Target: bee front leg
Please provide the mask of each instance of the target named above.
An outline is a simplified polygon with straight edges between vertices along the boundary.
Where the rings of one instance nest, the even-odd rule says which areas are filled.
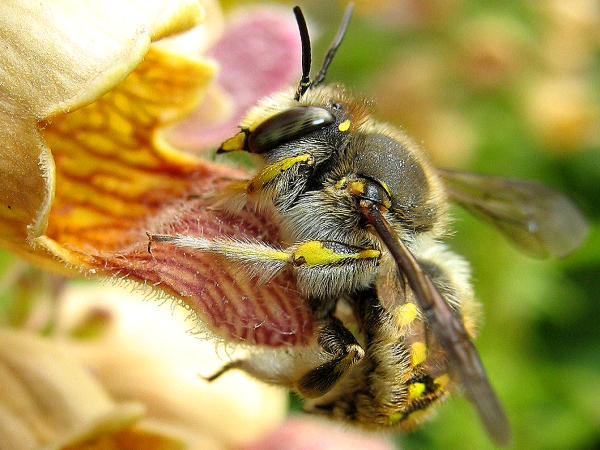
[[[214,206],[220,207],[226,210],[234,211],[239,210],[241,206],[250,200],[259,210],[266,205],[274,204],[279,211],[285,211],[303,190],[315,165],[315,158],[307,152],[283,158],[275,162],[268,163],[249,180],[234,182],[225,187],[221,193],[217,195]]]
[[[148,233],[149,251],[153,243],[165,243],[199,252],[204,252],[222,256],[231,261],[242,264],[250,276],[256,276],[261,282],[265,282],[287,267],[292,269],[295,273],[299,290],[311,300],[311,306],[317,319],[325,318],[335,307],[335,301],[343,292],[370,283],[381,253],[375,249],[355,247],[332,241],[320,240],[307,241],[281,249],[259,241],[241,241],[228,238],[207,239],[193,236],[153,234]]]

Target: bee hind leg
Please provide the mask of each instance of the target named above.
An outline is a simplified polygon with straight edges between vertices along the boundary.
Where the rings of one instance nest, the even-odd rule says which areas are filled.
[[[203,378],[207,381],[212,382],[227,372],[233,369],[239,369],[264,382],[285,386],[294,389],[302,396],[308,398],[321,396],[330,390],[364,355],[364,350],[358,343],[350,331],[344,327],[341,321],[332,315],[321,321],[322,325],[317,335],[316,343],[310,346],[302,347],[267,349],[250,355],[246,358],[234,360],[226,364],[213,374]]]
[[[214,381],[230,370],[239,368],[243,369],[243,360],[234,360],[224,365],[218,370],[210,376],[202,376],[200,375],[198,376],[208,382]]]
[[[364,351],[350,331],[345,327],[340,320],[332,316],[327,319],[326,325],[320,331],[318,337],[318,343],[325,354],[331,358],[304,374],[297,382],[296,388],[301,395],[309,398],[321,396],[330,390],[342,377],[352,367],[364,357]]]

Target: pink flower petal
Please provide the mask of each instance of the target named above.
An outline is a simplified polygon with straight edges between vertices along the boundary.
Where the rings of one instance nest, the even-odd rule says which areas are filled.
[[[301,56],[300,43],[297,27],[289,11],[275,11],[270,8],[238,12],[226,28],[224,37],[206,54],[219,62],[220,70],[217,79],[218,88],[229,98],[232,107],[227,120],[217,123],[211,122],[205,115],[208,108],[203,104],[192,114],[169,130],[168,139],[175,147],[190,151],[200,151],[216,146],[236,132],[237,125],[246,112],[261,98],[284,88],[295,82],[299,77]]]

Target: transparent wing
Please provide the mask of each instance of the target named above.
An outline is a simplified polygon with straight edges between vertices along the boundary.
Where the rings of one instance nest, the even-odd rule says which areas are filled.
[[[363,213],[392,254],[399,268],[404,275],[419,304],[426,317],[430,328],[447,354],[450,366],[459,379],[467,397],[474,405],[484,426],[494,441],[500,445],[507,445],[510,439],[510,426],[504,410],[490,384],[480,358],[463,325],[427,275],[383,216],[376,204],[367,202],[363,207]]]
[[[551,256],[556,257],[566,256],[580,246],[587,235],[588,225],[580,211],[566,196],[542,185],[532,182],[444,169],[437,169],[444,180],[451,200],[457,202],[471,212],[488,220],[524,251],[533,256],[543,258]]]

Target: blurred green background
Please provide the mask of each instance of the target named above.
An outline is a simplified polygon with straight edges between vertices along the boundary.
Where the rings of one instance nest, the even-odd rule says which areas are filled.
[[[513,448],[600,448],[600,304],[597,300],[600,285],[600,5],[596,0],[550,1],[432,0],[358,1],[349,32],[328,73],[328,80],[341,82],[374,101],[378,117],[402,126],[429,151],[436,164],[507,176],[535,179],[569,194],[589,218],[592,232],[580,251],[563,260],[537,261],[520,254],[495,231],[458,209],[454,210],[456,234],[449,240],[454,248],[472,262],[475,287],[485,315],[477,345],[492,382],[507,411],[513,430]],[[412,434],[397,436],[396,443],[401,448],[492,448],[471,406],[457,395],[440,408],[436,419]],[[0,320],[17,326],[26,317],[32,289],[44,298],[61,282],[29,268],[3,252],[0,256]],[[345,2],[300,1],[317,36],[313,51],[317,66],[339,24]],[[226,2],[229,7],[241,2]]]

